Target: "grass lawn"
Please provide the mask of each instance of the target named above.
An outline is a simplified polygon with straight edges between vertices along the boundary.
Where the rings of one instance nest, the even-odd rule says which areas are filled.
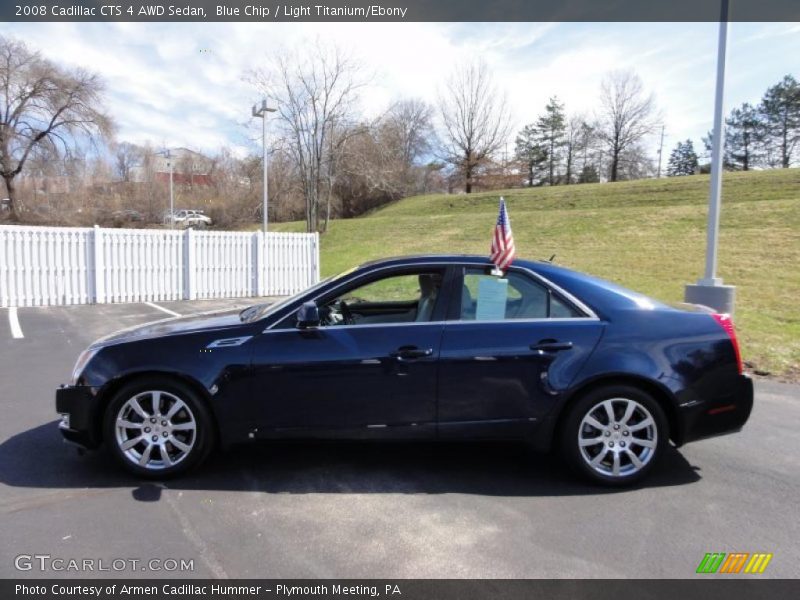
[[[554,253],[556,263],[606,278],[665,301],[682,301],[684,284],[696,281],[703,274],[709,176],[694,176],[656,180],[512,190],[467,195],[432,195],[407,198],[360,218],[335,221],[321,239],[322,276],[330,275],[369,259],[415,253],[443,252],[487,254],[497,212],[498,196],[506,197],[519,257],[548,259]],[[785,379],[800,380],[800,168],[762,172],[728,173],[724,175],[718,274],[727,284],[737,285],[736,320],[744,358],[753,368]],[[275,224],[274,230],[302,231],[301,223]]]

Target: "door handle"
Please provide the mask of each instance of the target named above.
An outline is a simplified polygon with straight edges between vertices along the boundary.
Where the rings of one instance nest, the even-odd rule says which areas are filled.
[[[535,351],[546,352],[556,352],[570,350],[573,348],[573,343],[569,341],[560,342],[555,340],[545,339],[531,345],[530,349]]]
[[[395,351],[390,353],[390,357],[395,358],[399,361],[404,361],[427,357],[433,355],[433,349],[421,349],[415,346],[404,346],[399,348]]]

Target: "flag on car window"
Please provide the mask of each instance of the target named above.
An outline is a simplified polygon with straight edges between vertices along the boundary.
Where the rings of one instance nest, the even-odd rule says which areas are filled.
[[[515,257],[515,246],[509,218],[504,199],[501,196],[500,203],[499,214],[495,228],[491,246],[491,253],[490,258],[499,270],[504,271],[510,266]]]

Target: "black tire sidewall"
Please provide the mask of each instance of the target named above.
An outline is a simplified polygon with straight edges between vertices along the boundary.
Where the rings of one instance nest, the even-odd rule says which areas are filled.
[[[200,464],[208,455],[213,447],[214,435],[210,413],[205,403],[191,387],[181,382],[168,378],[152,376],[145,376],[124,385],[114,394],[106,409],[103,424],[103,437],[111,453],[127,470],[140,477],[151,479],[167,479],[187,472]],[[134,464],[123,454],[116,441],[115,424],[117,414],[124,403],[137,394],[149,390],[161,390],[175,395],[187,404],[194,415],[197,427],[195,444],[187,457],[175,466],[159,470],[149,470]]]
[[[629,486],[641,480],[649,474],[663,456],[669,436],[667,419],[661,406],[650,394],[637,387],[626,385],[610,385],[597,388],[581,396],[569,409],[560,433],[560,446],[562,457],[580,476],[593,483],[608,486]],[[657,434],[657,442],[654,455],[648,463],[636,473],[626,477],[610,477],[593,470],[583,459],[577,442],[580,423],[590,408],[602,401],[611,398],[627,398],[642,404],[651,414],[656,424]]]

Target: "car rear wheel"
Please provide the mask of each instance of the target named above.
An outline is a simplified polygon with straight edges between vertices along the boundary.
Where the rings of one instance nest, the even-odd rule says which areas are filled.
[[[204,404],[190,388],[179,382],[153,377],[148,377],[130,383],[117,392],[108,407],[105,420],[104,437],[112,452],[125,468],[139,476],[150,478],[167,478],[184,473],[204,460],[212,448],[213,436],[210,416]]]
[[[594,483],[616,486],[630,485],[646,476],[654,466],[666,447],[668,434],[665,416],[658,402],[649,394],[633,386],[608,386],[591,391],[575,403],[566,418],[561,437],[562,452],[565,458],[577,472]]]

